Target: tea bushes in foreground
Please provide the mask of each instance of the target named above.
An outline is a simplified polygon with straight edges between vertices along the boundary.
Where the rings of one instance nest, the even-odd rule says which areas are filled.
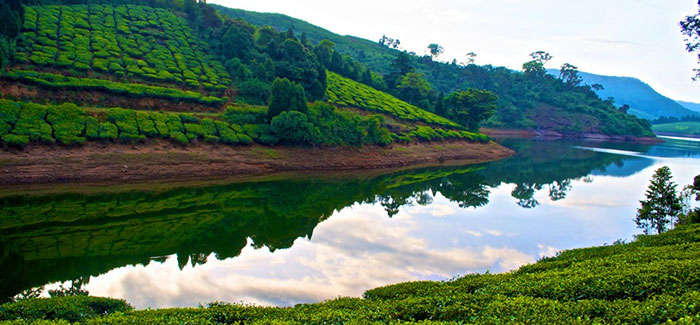
[[[90,324],[158,323],[233,324],[239,323],[252,324],[379,324],[409,322],[431,323],[436,322],[487,324],[517,323],[536,324],[651,324],[665,323],[697,324],[700,319],[700,268],[700,225],[695,224],[679,227],[665,234],[639,237],[634,243],[571,250],[509,273],[470,275],[455,280],[442,282],[425,281],[404,283],[373,289],[366,292],[364,298],[341,298],[314,304],[302,304],[289,308],[262,307],[214,303],[205,308],[181,308],[135,311],[108,309],[103,317],[96,317],[88,311],[78,320]],[[44,306],[53,300],[40,299],[23,302],[22,309],[15,304],[0,305],[0,319],[16,319],[17,317],[76,320],[75,309],[82,308],[79,301],[74,305],[57,300],[50,312]]]
[[[81,296],[65,296],[67,297],[41,298],[31,299],[0,305],[0,321],[7,320],[23,320],[27,321],[44,320],[62,320],[74,322],[118,312],[124,312],[129,311],[133,308],[123,300],[104,298]]]

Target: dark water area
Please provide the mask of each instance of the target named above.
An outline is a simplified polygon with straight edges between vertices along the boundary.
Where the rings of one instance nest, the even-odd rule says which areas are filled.
[[[632,219],[653,171],[664,165],[671,167],[676,183],[687,185],[700,170],[700,142],[680,139],[667,139],[664,143],[652,145],[523,140],[503,140],[504,144],[519,153],[512,158],[487,164],[334,177],[319,175],[226,184],[162,187],[147,189],[82,193],[77,190],[64,193],[8,195],[0,197],[0,300],[6,300],[26,289],[41,287],[47,290],[72,281],[82,283],[91,295],[124,298],[138,308],[188,306],[220,301],[286,306],[344,296],[359,296],[367,289],[392,283],[417,280],[443,280],[474,272],[505,272],[562,250],[630,240],[639,232]]]

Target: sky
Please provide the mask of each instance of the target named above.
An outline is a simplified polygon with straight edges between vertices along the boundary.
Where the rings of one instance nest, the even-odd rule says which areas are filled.
[[[209,2],[229,7],[255,11],[280,13],[304,20],[339,34],[356,36],[376,41],[384,34],[401,40],[402,48],[421,54],[426,53],[428,43],[439,43],[446,51],[439,59],[443,61],[465,61],[464,54],[472,51],[478,54],[476,64],[489,64],[517,69],[529,59],[528,54],[537,50],[546,50],[554,56],[547,68],[558,68],[564,63],[574,64],[582,71],[598,74],[635,77],[649,84],[660,93],[673,99],[700,102],[700,82],[691,81],[693,67],[697,67],[696,56],[686,52],[678,22],[684,17],[697,12],[697,0],[600,0],[578,1],[544,0],[438,0],[431,1],[373,0],[334,1],[320,0],[288,1],[281,0],[210,0]]]

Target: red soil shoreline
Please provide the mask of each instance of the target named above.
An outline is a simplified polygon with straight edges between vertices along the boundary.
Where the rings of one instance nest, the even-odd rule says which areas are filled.
[[[166,141],[159,140],[137,145],[88,143],[80,147],[69,148],[57,146],[32,146],[20,151],[0,151],[0,185],[104,182],[126,184],[133,182],[154,180],[243,177],[293,171],[341,171],[379,169],[423,165],[439,165],[451,161],[458,161],[464,164],[473,164],[502,159],[514,155],[513,151],[494,142],[484,143],[472,143],[464,141],[394,145],[387,147],[367,146],[359,148],[353,147],[312,148],[298,147],[273,147],[257,146],[239,147],[203,144],[179,146]]]

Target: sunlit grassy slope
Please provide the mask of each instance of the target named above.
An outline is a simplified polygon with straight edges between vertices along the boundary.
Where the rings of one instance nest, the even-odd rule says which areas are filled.
[[[697,136],[700,136],[700,122],[675,122],[677,123],[658,124],[651,127],[656,132],[682,134]]]
[[[363,84],[341,76],[335,73],[328,71],[328,82],[327,94],[330,102],[339,106],[353,107],[386,114],[390,115],[403,120],[419,122],[439,126],[451,128],[460,128],[458,124],[450,120],[405,102],[393,96]]]

